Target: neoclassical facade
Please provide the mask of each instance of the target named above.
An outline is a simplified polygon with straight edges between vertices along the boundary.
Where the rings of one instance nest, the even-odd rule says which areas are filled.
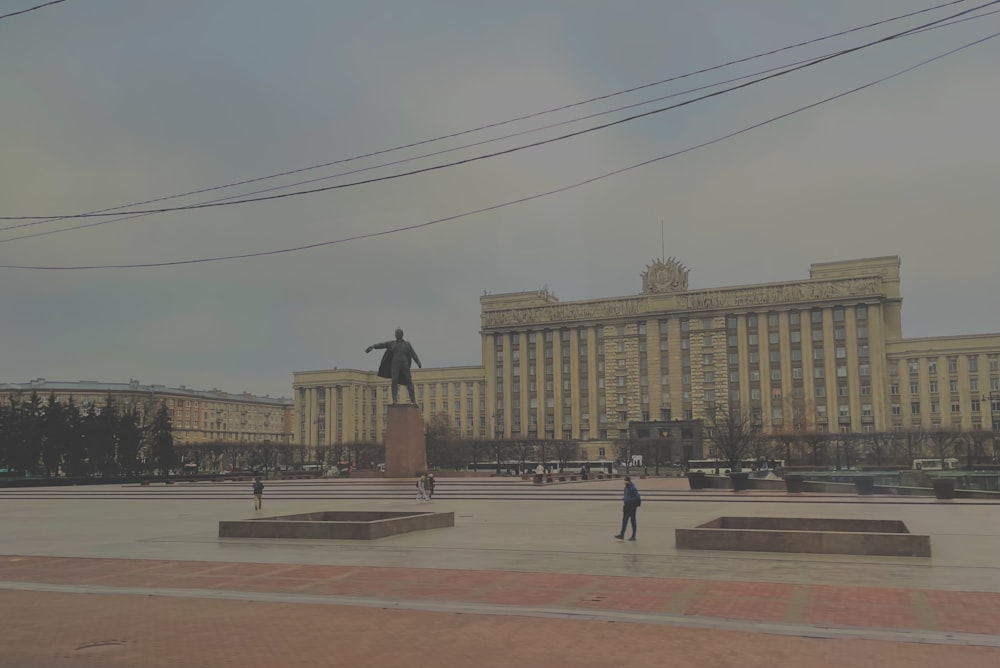
[[[688,270],[672,258],[647,265],[640,294],[613,298],[561,302],[547,290],[481,296],[482,366],[420,370],[413,374],[425,419],[443,412],[466,438],[547,439],[606,441],[627,436],[630,422],[709,419],[720,407],[739,406],[772,431],[864,432],[936,426],[1000,431],[1000,333],[904,340],[901,329],[900,259],[894,256],[813,264],[807,280],[695,290],[688,288]],[[330,370],[295,373],[295,441],[310,444],[382,439],[388,385],[369,371]]]
[[[26,383],[0,385],[0,402],[26,398],[36,392],[44,404],[51,395],[65,404],[70,398],[85,411],[90,406],[103,407],[110,395],[121,407],[135,408],[148,421],[161,404],[165,404],[171,416],[173,437],[176,445],[193,445],[218,441],[232,443],[265,443],[288,444],[291,439],[292,406],[290,399],[257,396],[249,393],[234,394],[218,390],[196,390],[185,387],[172,388],[161,385],[144,385],[135,380],[123,384],[92,381],[50,381],[40,378]]]

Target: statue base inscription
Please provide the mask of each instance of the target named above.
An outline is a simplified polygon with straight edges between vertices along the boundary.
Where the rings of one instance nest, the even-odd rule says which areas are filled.
[[[385,442],[386,476],[396,478],[415,477],[427,471],[425,432],[424,424],[419,406],[409,405],[389,405],[388,410],[388,421]]]

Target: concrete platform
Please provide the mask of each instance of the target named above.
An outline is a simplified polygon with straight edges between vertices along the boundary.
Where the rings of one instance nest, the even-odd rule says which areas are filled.
[[[808,665],[819,668],[875,664],[882,666],[1000,665],[1000,535],[997,505],[988,502],[727,491],[688,490],[686,479],[637,479],[643,498],[637,543],[614,541],[621,514],[620,481],[569,482],[549,487],[518,480],[440,480],[432,503],[413,501],[411,480],[290,481],[269,483],[264,501],[269,517],[357,509],[359,502],[378,512],[454,512],[455,528],[394,535],[378,541],[242,539],[217,537],[218,521],[245,518],[252,507],[249,484],[234,483],[0,492],[0,614],[5,620],[0,665],[45,668],[53,665],[328,666],[362,661],[381,666],[412,665],[415,655],[448,664],[481,666],[658,665],[741,666]],[[935,541],[934,555],[924,558],[678,550],[674,530],[734,515],[898,520]]]
[[[903,522],[895,520],[820,518],[746,517],[720,517],[693,528],[679,528],[675,530],[677,549],[748,551],[912,557],[931,557],[930,536],[910,534]]]
[[[355,510],[351,511],[322,511],[310,513],[244,520],[219,521],[219,537],[226,538],[324,539],[374,540],[405,533],[454,526],[454,512],[388,512]]]

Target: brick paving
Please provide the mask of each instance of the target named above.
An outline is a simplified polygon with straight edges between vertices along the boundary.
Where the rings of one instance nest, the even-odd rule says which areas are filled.
[[[0,558],[0,581],[163,589],[198,589],[358,597],[398,601],[441,601],[540,608],[623,611],[678,614],[687,616],[865,629],[874,628],[1000,635],[1000,593],[917,590],[912,589],[648,578],[553,573],[347,566],[32,557],[10,556]]]
[[[482,615],[238,601],[194,600],[186,598],[3,591],[0,597],[0,615],[4,620],[0,656],[1,668],[51,668],[61,666],[85,668],[218,668],[228,666],[263,668],[351,666],[406,667],[429,665],[475,668],[637,666],[773,668],[777,666],[912,668],[959,665],[963,668],[996,668],[1000,663],[1000,648],[854,639],[831,640],[646,624],[611,624],[601,621]]]

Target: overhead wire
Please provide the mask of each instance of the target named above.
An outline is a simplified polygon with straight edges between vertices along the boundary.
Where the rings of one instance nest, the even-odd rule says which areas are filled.
[[[992,0],[984,4],[920,26],[840,51],[818,59],[721,90],[675,104],[648,111],[569,133],[494,152],[441,164],[388,175],[305,190],[241,199],[144,210],[135,210],[122,212],[128,214],[160,213],[195,210],[282,199],[382,182],[459,166],[550,144],[612,127],[669,111],[789,74],[806,68],[813,67],[829,60],[893,40],[912,32],[1000,3],[1000,0]],[[61,215],[62,219],[102,217],[120,215],[116,213],[85,213],[79,214]],[[0,216],[0,220],[30,220],[57,217],[52,215],[39,216]]]
[[[15,16],[24,14],[38,10],[52,5],[59,4],[67,0],[50,0],[52,1],[21,10],[8,13],[9,14],[0,15],[0,20],[6,19]]]
[[[322,168],[419,146],[476,132],[552,113],[675,81],[809,45],[962,3],[969,0],[951,0],[934,6],[891,17],[827,35],[778,48],[653,82],[621,90],[573,103],[563,105],[449,134],[307,167],[295,169],[255,178],[163,197],[154,198],[89,212],[85,215],[118,215],[110,213],[123,209],[200,194]],[[85,214],[70,216],[1,217],[0,220],[36,220],[38,224],[63,220],[70,217],[81,217]],[[0,230],[13,229],[19,226],[10,226]]]
[[[147,263],[63,266],[13,265],[0,265],[0,269],[45,270],[130,269],[189,265],[283,254],[378,237],[427,227],[491,211],[561,193],[722,142],[735,137],[896,78],[954,54],[984,43],[1000,36],[998,32],[965,44],[864,84],[792,110],[710,140],[561,187],[481,208],[412,225],[404,226],[327,241],[271,250],[194,259]]]
[[[843,52],[835,52],[773,67],[747,74],[615,108],[504,135],[463,145],[335,174],[209,200],[198,204],[214,204],[244,197],[323,181],[423,159],[500,141],[582,121],[637,107],[765,74],[838,55]],[[155,215],[160,211],[147,211],[111,219],[76,225],[71,227],[20,235],[0,240],[0,244],[10,242],[100,226]],[[927,26],[900,34],[896,37],[906,37],[999,13],[1000,9],[994,11]],[[0,232],[37,225],[61,219],[34,220],[0,228]]]

